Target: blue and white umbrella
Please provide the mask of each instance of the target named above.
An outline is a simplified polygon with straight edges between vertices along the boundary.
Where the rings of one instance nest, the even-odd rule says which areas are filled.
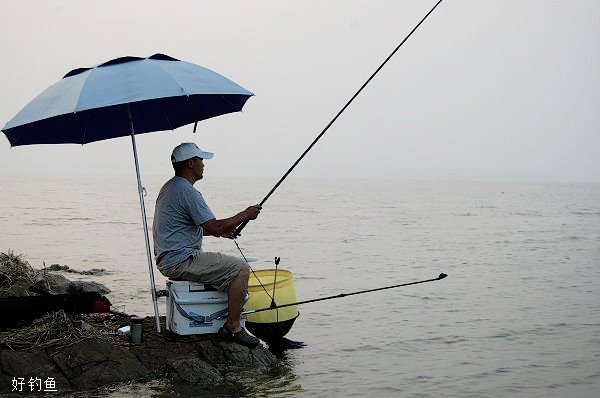
[[[26,105],[2,130],[12,146],[39,144],[62,144],[69,143],[82,144],[124,136],[131,136],[145,237],[157,331],[160,331],[157,299],[148,232],[135,138],[136,134],[175,129],[182,126],[224,114],[240,111],[252,93],[228,79],[206,68],[161,54],[156,54],[148,58],[130,57],[121,57],[90,68],[81,68],[73,70]]]
[[[36,144],[58,144],[71,143],[84,144],[96,141],[131,135],[132,127],[136,134],[174,129],[195,122],[228,113],[240,111],[247,100],[253,94],[230,80],[208,69],[161,54],[156,54],[148,58],[128,57],[118,58],[91,68],[80,68],[67,73],[60,81],[48,88],[23,108],[2,130],[12,146]]]

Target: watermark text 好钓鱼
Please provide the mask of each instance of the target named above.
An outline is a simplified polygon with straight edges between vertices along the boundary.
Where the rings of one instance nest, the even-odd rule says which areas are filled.
[[[43,380],[38,377],[31,377],[27,379],[23,377],[13,377],[12,382],[12,392],[21,392],[25,391],[36,392],[57,392],[55,379],[51,377],[47,377],[47,378]]]

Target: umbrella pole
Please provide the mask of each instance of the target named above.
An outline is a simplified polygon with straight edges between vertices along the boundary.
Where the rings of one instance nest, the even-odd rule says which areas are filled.
[[[127,106],[129,118],[132,143],[137,179],[141,213],[144,230],[144,234],[146,247],[147,259],[149,270],[151,289],[153,303],[155,316],[156,329],[157,333],[161,333],[159,314],[155,281],[150,246],[148,228],[144,200],[144,189],[141,182],[135,137],[134,127],[132,119],[130,107]]]

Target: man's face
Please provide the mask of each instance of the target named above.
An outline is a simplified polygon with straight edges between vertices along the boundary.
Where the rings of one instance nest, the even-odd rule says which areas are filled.
[[[200,157],[196,157],[192,159],[192,168],[194,172],[194,174],[197,180],[199,180],[203,178],[203,174],[204,166],[203,159],[199,158]]]

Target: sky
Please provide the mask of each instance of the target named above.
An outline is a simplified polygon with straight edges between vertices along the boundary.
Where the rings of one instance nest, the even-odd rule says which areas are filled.
[[[596,0],[445,0],[359,95],[296,168],[291,176],[312,177],[600,182],[600,2]],[[142,174],[171,174],[170,150],[179,143],[193,141],[216,156],[206,164],[205,174],[216,176],[272,177],[276,182],[398,44],[433,6],[435,0],[221,1],[85,1],[3,0],[0,4],[2,17],[0,123],[3,127],[23,106],[73,68],[88,67],[125,55],[145,57],[159,52],[206,67],[226,76],[255,94],[241,112],[200,122],[195,135],[191,126],[136,137]],[[0,134],[0,167],[3,173],[61,174],[68,173],[110,174],[135,174],[130,137],[126,137],[83,145],[37,145],[11,148],[4,134]]]

